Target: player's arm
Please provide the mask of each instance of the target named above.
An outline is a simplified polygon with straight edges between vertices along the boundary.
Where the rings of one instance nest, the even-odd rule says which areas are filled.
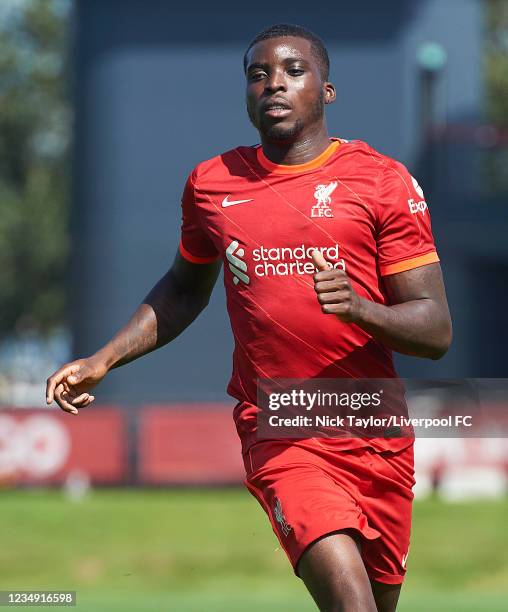
[[[388,347],[403,354],[434,359],[439,359],[445,354],[450,345],[452,337],[452,326],[439,262],[384,277],[385,288],[389,299],[389,304],[385,305],[370,301],[360,296],[355,292],[347,275],[341,270],[330,270],[320,252],[315,251],[313,257],[318,271],[314,276],[315,290],[323,313],[336,315],[343,321],[356,324]]]
[[[78,360],[65,365],[47,379],[46,400],[48,404],[55,400],[62,409],[77,415],[77,408],[88,406],[95,398],[89,393],[104,377],[110,369],[118,367],[142,356],[168,343],[182,333],[207,305],[220,270],[220,262],[197,264],[186,260],[178,253],[172,266],[147,295],[130,320],[106,345],[90,357]]]

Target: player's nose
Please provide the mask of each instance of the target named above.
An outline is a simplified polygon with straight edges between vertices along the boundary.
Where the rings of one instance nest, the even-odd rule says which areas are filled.
[[[286,91],[287,88],[286,85],[283,72],[278,70],[273,70],[268,77],[265,82],[265,89],[268,93],[272,93],[278,91]]]

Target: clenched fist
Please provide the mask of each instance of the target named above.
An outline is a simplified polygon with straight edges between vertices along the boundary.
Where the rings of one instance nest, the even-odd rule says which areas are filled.
[[[318,271],[313,275],[314,283],[314,288],[323,313],[336,315],[341,320],[345,322],[358,322],[360,315],[362,300],[353,289],[347,275],[343,270],[331,268],[329,263],[325,259],[320,251],[314,250],[312,254],[313,261]]]

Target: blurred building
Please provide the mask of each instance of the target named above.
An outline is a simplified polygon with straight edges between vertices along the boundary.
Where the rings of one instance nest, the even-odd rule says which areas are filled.
[[[226,1],[171,4],[163,0],[90,0],[76,3],[75,83],[76,123],[72,285],[75,355],[88,355],[102,345],[132,313],[141,299],[171,264],[179,240],[180,198],[186,177],[197,163],[240,144],[255,144],[258,138],[245,113],[242,57],[249,40],[261,29],[275,22],[299,22],[320,34],[328,46],[332,65],[331,78],[338,90],[338,101],[327,110],[330,133],[344,138],[365,140],[382,152],[403,161],[423,185],[430,205],[454,321],[455,339],[449,354],[437,363],[398,357],[399,372],[406,377],[506,376],[503,348],[508,338],[504,317],[508,303],[508,290],[504,284],[508,270],[507,211],[502,206],[503,189],[493,190],[488,176],[499,145],[499,135],[480,126],[483,97],[482,66],[483,25],[481,0],[394,0],[382,3],[372,0],[315,6],[298,0],[284,7],[261,0],[247,9]],[[221,282],[206,312],[172,345],[111,374],[101,389],[101,399],[130,403],[183,400],[222,400],[230,371],[232,345]]]

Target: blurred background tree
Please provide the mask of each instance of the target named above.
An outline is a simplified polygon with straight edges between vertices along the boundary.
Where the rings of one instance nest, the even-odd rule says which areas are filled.
[[[69,147],[71,123],[66,60],[68,44],[70,2],[59,0],[3,0],[0,4],[0,311],[0,338],[28,328],[44,332],[65,321],[65,285],[64,278],[68,248]]]
[[[498,127],[508,128],[508,0],[488,0],[486,20],[487,30],[486,59],[487,115],[487,119]]]

